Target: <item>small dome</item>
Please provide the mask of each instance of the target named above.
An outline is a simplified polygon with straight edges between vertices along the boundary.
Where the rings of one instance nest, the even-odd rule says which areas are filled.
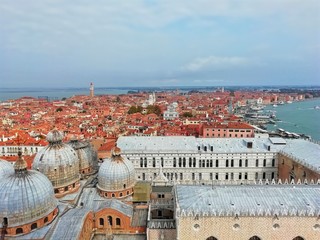
[[[64,135],[63,137],[63,133],[55,129],[53,130],[52,131],[48,133],[46,138],[49,143],[57,143],[62,142]]]
[[[14,173],[14,169],[12,165],[8,161],[0,159],[0,180]]]
[[[135,183],[135,170],[132,162],[125,158],[120,155],[121,153],[120,149],[116,147],[113,151],[112,155],[110,159],[104,159],[104,161],[100,167],[98,175],[98,188],[104,191],[119,191],[128,188],[133,187]]]
[[[21,154],[19,154],[19,158],[14,166],[15,172],[0,181],[0,197],[1,201],[0,208],[0,219],[7,218],[7,227],[8,229],[34,222],[42,218],[47,216],[57,208],[57,201],[55,197],[52,185],[46,176],[38,172],[26,169],[25,161],[21,158]],[[0,229],[2,226],[2,221],[0,221]]]
[[[80,141],[76,139],[72,139],[68,144],[70,146],[75,150],[78,156],[79,162],[79,169],[80,173],[87,175],[93,172],[94,163],[92,149],[89,142],[81,141]]]
[[[73,185],[73,188],[75,188],[74,184],[78,182],[80,178],[79,175],[79,162],[78,157],[74,149],[70,146],[62,142],[62,134],[56,130],[51,131],[53,132],[48,133],[47,138],[49,142],[49,145],[43,149],[39,151],[35,157],[32,167],[32,169],[39,171],[47,176],[52,183],[55,189],[67,187],[65,191],[70,191],[69,186]]]

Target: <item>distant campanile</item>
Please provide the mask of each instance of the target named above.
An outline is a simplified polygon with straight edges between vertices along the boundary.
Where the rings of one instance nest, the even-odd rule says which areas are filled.
[[[94,86],[92,82],[90,84],[90,97],[94,97]]]

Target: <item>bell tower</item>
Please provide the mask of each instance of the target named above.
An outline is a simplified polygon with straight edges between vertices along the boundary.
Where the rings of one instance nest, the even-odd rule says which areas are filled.
[[[94,97],[94,86],[92,82],[90,84],[90,96],[91,98]]]

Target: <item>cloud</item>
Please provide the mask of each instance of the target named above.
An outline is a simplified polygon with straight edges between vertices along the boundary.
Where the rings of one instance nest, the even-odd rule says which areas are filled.
[[[247,66],[253,64],[253,63],[250,59],[243,57],[226,57],[210,56],[208,57],[197,58],[193,60],[193,61],[186,65],[182,67],[182,71],[187,71],[194,72],[206,70],[215,70],[226,69],[230,68]]]

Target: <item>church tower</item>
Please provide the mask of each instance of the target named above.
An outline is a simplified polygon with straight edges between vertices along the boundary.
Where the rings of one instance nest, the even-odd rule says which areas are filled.
[[[90,96],[91,98],[94,97],[94,86],[92,82],[90,84]]]

